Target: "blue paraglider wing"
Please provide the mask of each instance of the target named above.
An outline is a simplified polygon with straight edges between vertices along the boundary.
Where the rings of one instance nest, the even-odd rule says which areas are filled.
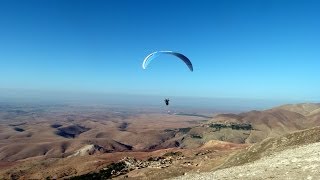
[[[154,52],[148,55],[144,60],[142,64],[142,68],[145,69],[146,69],[150,62],[154,59],[161,54],[168,54],[173,55],[177,57],[181,60],[187,65],[191,72],[192,70],[193,72],[193,66],[190,60],[184,55],[180,53],[171,51],[158,51]]]

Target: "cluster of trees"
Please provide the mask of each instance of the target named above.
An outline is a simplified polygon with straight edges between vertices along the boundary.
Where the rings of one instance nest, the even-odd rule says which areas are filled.
[[[229,128],[237,130],[253,130],[253,128],[251,124],[247,123],[238,123],[240,124],[235,123],[225,124],[219,123],[216,123],[208,125],[212,128],[214,128],[219,130],[223,128]]]
[[[194,138],[198,139],[202,139],[202,136],[196,134],[192,134],[191,137]]]

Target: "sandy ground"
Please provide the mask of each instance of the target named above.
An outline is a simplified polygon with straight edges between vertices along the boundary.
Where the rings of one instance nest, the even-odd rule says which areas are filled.
[[[238,166],[206,173],[198,173],[188,174],[173,179],[176,179],[174,180],[185,179],[210,180],[214,179],[219,180],[225,180],[242,179],[251,180],[274,179],[283,180],[290,179],[294,180],[305,179],[309,180],[316,179],[320,179],[320,142],[316,143],[298,147],[299,148],[290,149],[279,152],[263,158],[251,163],[240,166]]]

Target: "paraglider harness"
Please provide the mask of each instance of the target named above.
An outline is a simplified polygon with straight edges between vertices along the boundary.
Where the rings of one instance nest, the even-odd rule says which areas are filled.
[[[166,99],[164,100],[167,107],[169,104],[169,99]]]

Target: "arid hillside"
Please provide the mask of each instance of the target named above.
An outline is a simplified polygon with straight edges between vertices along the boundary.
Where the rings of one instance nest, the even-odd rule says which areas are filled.
[[[250,131],[250,135],[247,136],[245,140],[246,143],[254,143],[259,142],[266,138],[271,137],[275,137],[296,131],[311,128],[320,125],[320,104],[298,104],[296,105],[288,105],[282,106],[267,110],[261,111],[253,111],[237,114],[221,114],[216,116],[211,120],[207,124],[207,126],[216,127],[220,124],[220,125],[231,124],[246,124],[251,126],[252,130]],[[228,134],[226,132],[225,137],[233,136],[233,132]]]
[[[317,127],[301,131],[274,138],[269,138],[263,141],[245,149],[232,156],[228,159],[220,166],[211,172],[203,173],[191,173],[187,175],[176,178],[174,179],[222,179],[226,180],[237,179],[297,179],[320,179],[320,173],[319,169],[320,165],[320,127]]]

